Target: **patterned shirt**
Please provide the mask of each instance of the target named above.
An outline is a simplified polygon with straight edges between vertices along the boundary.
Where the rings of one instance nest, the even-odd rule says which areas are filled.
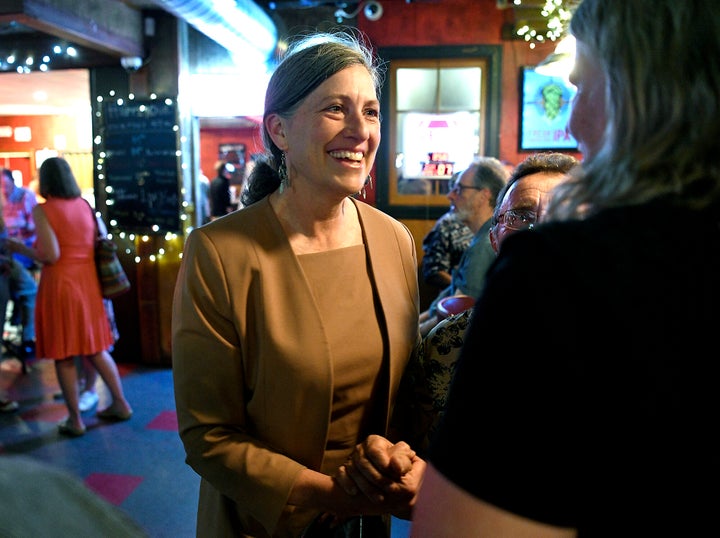
[[[3,208],[3,216],[8,236],[22,240],[28,246],[32,246],[36,238],[36,229],[32,213],[33,209],[38,203],[35,194],[27,188],[20,187],[16,187],[6,199]],[[34,264],[32,260],[19,254],[15,254],[15,258],[27,268],[33,267]]]
[[[454,212],[450,210],[439,218],[423,240],[422,247],[423,247],[422,272],[423,277],[426,281],[434,274],[441,271],[451,273],[457,267],[464,252],[468,247],[473,238],[473,233],[468,227],[457,219]]]
[[[459,294],[468,295],[476,299],[481,294],[485,280],[485,274],[496,257],[489,238],[489,232],[491,225],[491,219],[488,219],[473,237],[472,241],[463,254],[457,268],[453,271],[451,284],[440,292],[428,309],[431,316],[437,315],[437,304],[445,297]]]

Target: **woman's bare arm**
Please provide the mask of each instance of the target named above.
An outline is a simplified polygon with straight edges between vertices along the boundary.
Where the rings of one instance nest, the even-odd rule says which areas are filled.
[[[413,513],[410,538],[423,538],[462,537],[467,538],[495,536],[511,536],[515,538],[574,538],[578,535],[574,529],[556,527],[530,520],[496,507],[470,494],[449,481],[433,467],[429,464]]]

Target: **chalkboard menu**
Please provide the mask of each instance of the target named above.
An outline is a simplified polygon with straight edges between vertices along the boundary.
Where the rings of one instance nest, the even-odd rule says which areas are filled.
[[[108,221],[117,220],[117,227],[125,231],[149,233],[170,231],[181,232],[180,220],[179,167],[177,132],[177,106],[174,100],[155,99],[104,103],[102,133],[105,153],[104,164],[105,186]]]

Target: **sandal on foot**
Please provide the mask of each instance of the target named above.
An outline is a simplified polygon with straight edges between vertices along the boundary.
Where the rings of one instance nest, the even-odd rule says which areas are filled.
[[[70,437],[80,437],[86,433],[86,427],[84,426],[81,428],[76,428],[72,426],[70,419],[66,419],[58,424],[58,430],[60,434],[66,435]]]
[[[132,411],[124,413],[119,412],[109,408],[106,409],[95,413],[98,418],[109,421],[124,421],[129,420],[132,416]]]

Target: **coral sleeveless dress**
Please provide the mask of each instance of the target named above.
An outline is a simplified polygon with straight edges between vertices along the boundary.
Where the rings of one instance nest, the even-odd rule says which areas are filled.
[[[96,232],[94,213],[82,197],[72,199],[50,198],[41,205],[57,238],[60,250],[60,256],[56,263],[43,265],[37,294],[35,315],[36,323],[36,354],[38,358],[63,359],[79,355],[92,355],[110,348],[113,342],[110,326],[105,312],[94,260],[94,247]]]

